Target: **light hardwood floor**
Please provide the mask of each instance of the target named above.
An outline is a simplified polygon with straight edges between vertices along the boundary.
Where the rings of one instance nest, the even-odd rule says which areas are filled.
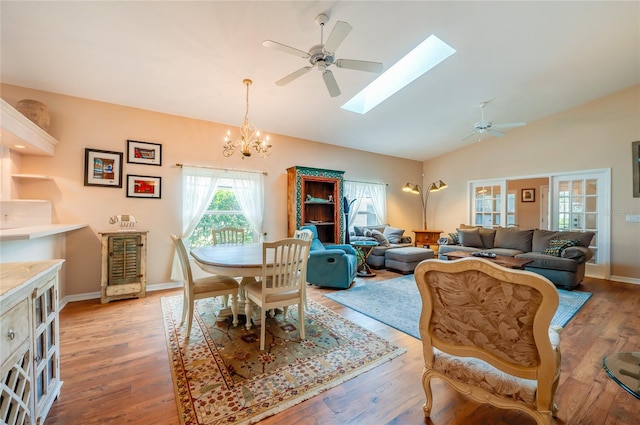
[[[118,301],[103,305],[97,300],[70,303],[62,310],[60,318],[61,362],[63,385],[60,397],[54,404],[44,425],[135,424],[179,424],[161,314],[160,297],[182,293],[177,290],[148,293],[145,299]],[[434,380],[435,400],[431,420],[424,420],[422,410],[424,395],[421,385],[422,360],[421,341],[323,297],[330,290],[311,287],[308,292],[310,298],[400,346],[407,347],[407,353],[395,359],[287,410],[264,420],[261,424],[331,425],[360,424],[366,425],[407,424],[459,425],[463,424],[534,425],[534,421],[526,414],[475,403],[454,391],[441,381]],[[640,286],[588,278],[580,289],[595,294],[566,327],[562,336],[562,372],[556,398],[559,409],[556,425],[639,425],[640,401],[628,394],[607,376],[601,365],[602,357],[615,351],[640,351]],[[400,276],[389,271],[378,271],[376,278],[358,279],[355,284]]]

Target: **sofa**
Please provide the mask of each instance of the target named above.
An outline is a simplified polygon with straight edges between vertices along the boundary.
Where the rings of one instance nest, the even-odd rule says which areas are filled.
[[[341,244],[337,245],[329,245],[325,246],[318,238],[318,233],[315,225],[306,225],[299,228],[312,230],[313,237],[310,249],[310,255],[307,264],[307,283],[318,286],[344,289],[349,288],[351,284],[355,279],[357,271],[357,258],[355,249],[350,245]]]
[[[373,248],[367,259],[367,264],[373,269],[385,269],[385,254],[387,250],[396,248],[412,246],[412,240],[410,236],[404,236],[404,229],[396,228],[386,224],[380,225],[363,227],[359,226],[354,226],[354,230],[350,234],[350,241],[375,241],[380,244]]]
[[[446,259],[446,253],[456,251],[476,252],[481,251],[519,258],[531,259],[533,262],[525,266],[525,270],[537,273],[547,278],[558,287],[565,289],[573,289],[581,283],[585,274],[585,265],[593,256],[593,251],[588,249],[595,232],[578,232],[543,230],[539,229],[521,230],[514,228],[485,228],[460,225],[456,233],[450,233],[448,237],[443,239],[439,247],[439,259]]]

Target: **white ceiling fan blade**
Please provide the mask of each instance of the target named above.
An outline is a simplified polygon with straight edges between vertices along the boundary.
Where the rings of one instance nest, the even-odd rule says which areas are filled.
[[[468,139],[478,133],[478,131],[475,131],[473,132],[467,136],[460,140],[460,141],[464,141]]]
[[[336,97],[340,95],[341,93],[336,81],[335,78],[330,70],[325,70],[323,73],[323,79],[331,97]]]
[[[490,129],[488,129],[487,132],[488,133],[497,137],[501,137],[505,136],[505,133],[496,130]]]
[[[526,125],[526,122],[516,122],[512,123],[509,123],[493,125],[493,128],[510,128],[524,126]]]
[[[303,51],[271,40],[266,40],[261,43],[265,47],[274,49],[306,59],[309,58],[309,54]]]
[[[297,70],[281,79],[276,82],[275,84],[279,86],[283,86],[289,83],[303,75],[309,72],[312,68],[311,66],[307,66]]]
[[[335,61],[335,65],[340,68],[377,73],[381,73],[383,70],[383,64],[378,62],[364,61],[360,60],[344,59],[339,59]]]
[[[351,32],[352,28],[348,23],[341,21],[337,21],[331,33],[324,44],[324,50],[330,53],[334,53],[336,50],[342,43],[348,34]]]

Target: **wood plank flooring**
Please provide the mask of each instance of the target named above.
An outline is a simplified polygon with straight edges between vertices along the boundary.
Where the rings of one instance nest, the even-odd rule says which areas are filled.
[[[144,299],[118,301],[103,305],[97,299],[70,303],[60,312],[62,393],[50,411],[45,425],[135,424],[140,425],[179,424],[161,314],[160,297],[182,293],[178,290],[147,293]],[[263,420],[261,424],[331,425],[361,424],[365,425],[406,424],[454,425],[469,424],[506,425],[535,425],[534,421],[526,414],[476,403],[455,392],[440,380],[433,380],[435,400],[431,419],[424,420],[422,409],[424,395],[421,384],[422,360],[421,341],[323,297],[330,290],[311,287],[307,293],[310,298],[400,346],[407,347],[407,353],[393,360],[270,418]],[[559,409],[556,425],[639,425],[640,401],[628,394],[606,375],[601,365],[602,357],[615,351],[640,351],[640,286],[587,278],[580,289],[595,294],[567,326],[562,335],[562,372],[556,398]],[[356,285],[400,276],[388,271],[378,271],[376,278],[358,278]]]

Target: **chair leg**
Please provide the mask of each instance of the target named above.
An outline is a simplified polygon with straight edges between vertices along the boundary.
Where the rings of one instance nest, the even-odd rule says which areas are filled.
[[[237,293],[231,295],[232,298],[231,303],[231,307],[233,318],[233,322],[232,322],[234,327],[238,325],[238,300]]]
[[[186,337],[184,338],[188,339],[190,336],[192,326],[193,316],[194,305],[191,301],[188,305],[187,322],[187,330]]]
[[[430,385],[431,376],[427,375],[426,371],[423,375],[422,380],[424,392],[425,392],[426,400],[425,404],[423,405],[423,409],[425,418],[430,417],[430,413],[432,408],[433,402],[433,396]]]
[[[228,306],[229,296],[227,295],[223,295],[222,297],[221,295],[222,307],[223,308],[224,308]]]
[[[300,333],[300,337],[302,340],[306,339],[305,330],[305,319],[304,315],[305,313],[305,309],[304,302],[301,302],[298,306],[298,318]]]
[[[181,320],[179,326],[181,326],[184,324],[185,320],[188,310],[188,304],[187,297],[183,295],[183,300],[182,315]]]
[[[266,330],[266,326],[267,316],[264,311],[263,309],[261,312],[261,321],[260,342],[260,349],[262,352],[265,348]]]

